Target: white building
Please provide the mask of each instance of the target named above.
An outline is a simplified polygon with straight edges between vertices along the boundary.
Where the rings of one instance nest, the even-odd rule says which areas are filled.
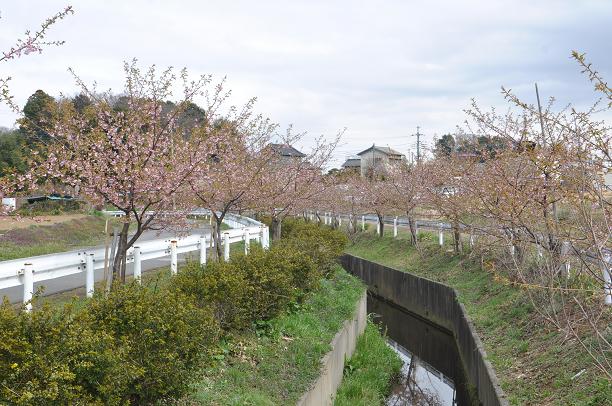
[[[362,177],[375,171],[384,171],[392,166],[401,164],[406,161],[405,155],[389,147],[382,147],[373,145],[371,147],[357,154],[360,158],[360,172]]]

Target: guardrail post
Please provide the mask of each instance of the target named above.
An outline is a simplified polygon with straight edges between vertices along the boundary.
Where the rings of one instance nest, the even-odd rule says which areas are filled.
[[[393,226],[393,234],[394,238],[397,238],[398,232],[398,227],[397,222],[398,224],[398,220],[397,215],[394,219]]]
[[[199,240],[200,250],[200,263],[201,265],[205,265],[206,263],[206,238],[205,236],[201,236]]]
[[[244,234],[244,254],[247,255],[248,255],[250,247],[250,237],[249,230],[246,228],[245,227]]]
[[[133,252],[133,259],[134,263],[133,268],[133,276],[136,281],[140,284],[141,282],[142,266],[141,253],[141,249],[139,246],[135,246]]]
[[[86,254],[86,297],[92,297],[94,292],[94,254]]]
[[[612,306],[612,281],[610,265],[611,265],[612,257],[610,254],[604,256],[602,263],[602,268],[604,283],[604,293],[605,297],[604,300],[606,305]]]
[[[361,219],[362,231],[365,231],[365,216],[363,215],[362,214]]]
[[[342,225],[342,221],[341,216],[342,215],[338,214],[338,226],[340,227]]]
[[[174,275],[177,273],[177,261],[178,263],[177,254],[177,242],[176,240],[172,240],[170,244],[171,264],[171,274]]]
[[[229,261],[230,255],[230,248],[229,233],[225,232],[224,235],[223,239],[224,249],[224,259],[226,262]]]
[[[33,282],[33,265],[30,263],[25,263],[23,271],[23,303],[25,304],[25,308],[28,312],[32,310],[32,305],[30,302],[33,296],[33,289],[34,291]]]
[[[264,226],[263,243],[262,245],[264,249],[269,249],[269,228],[266,226]]]
[[[441,225],[440,224],[439,235],[439,246],[441,246],[441,248],[444,244],[444,233]]]
[[[561,257],[564,261],[563,266],[562,264],[562,269],[565,273],[566,277],[569,278],[570,276],[570,260],[569,256],[571,245],[569,241],[564,241],[562,242],[561,251]]]

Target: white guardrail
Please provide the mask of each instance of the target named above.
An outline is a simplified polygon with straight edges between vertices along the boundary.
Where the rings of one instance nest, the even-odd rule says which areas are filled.
[[[0,262],[0,290],[23,285],[23,301],[28,309],[31,309],[30,301],[33,295],[34,283],[77,274],[83,274],[83,280],[88,297],[94,293],[94,271],[104,268],[105,248],[96,247],[88,249],[9,260]],[[190,235],[185,237],[163,238],[153,240],[139,241],[128,250],[127,263],[134,263],[133,269],[135,278],[139,279],[141,275],[141,265],[142,261],[161,258],[169,256],[171,260],[171,273],[177,273],[178,254],[199,251],[199,260],[201,264],[206,263],[206,250],[214,245],[211,233],[197,235]],[[265,248],[269,248],[269,235],[268,228],[264,224],[247,217],[233,214],[227,214],[223,222],[232,228],[222,232],[224,260],[229,260],[230,248],[231,243],[243,241],[245,253],[248,253],[251,240],[257,241]],[[210,216],[210,210],[198,209],[190,214],[195,215]],[[107,215],[120,216],[120,212],[106,212]]]
[[[600,266],[602,274],[603,282],[604,300],[605,304],[612,306],[612,251],[603,249],[603,260],[599,259],[598,255],[588,252],[581,251],[590,262]],[[305,211],[303,215],[313,221],[317,215],[321,217],[324,225],[331,225],[334,219],[338,220],[338,225],[341,226],[343,217],[347,219],[349,224],[353,221],[357,222],[359,217],[346,214],[339,213],[311,211]],[[415,220],[415,226],[417,230],[421,228],[432,229],[438,231],[438,242],[440,246],[444,246],[444,232],[452,229],[452,225],[447,223],[437,221],[425,220]],[[578,252],[569,242],[564,242],[561,249],[561,254],[565,259],[562,265],[566,274],[569,278],[570,266],[570,262],[569,258]],[[393,224],[393,236],[398,237],[398,226],[409,224],[408,219],[400,216],[384,216],[382,221],[386,224]],[[366,221],[376,223],[376,231],[379,236],[381,229],[378,217],[370,214],[365,214],[360,216],[361,224],[361,229],[365,230]],[[474,244],[475,234],[471,233],[469,242],[471,248]],[[541,247],[536,244],[538,256],[542,256]],[[510,249],[511,255],[514,255],[515,247],[511,244]]]

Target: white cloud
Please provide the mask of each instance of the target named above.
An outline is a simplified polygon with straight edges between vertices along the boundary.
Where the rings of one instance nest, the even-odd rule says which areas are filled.
[[[533,100],[533,82],[539,82],[543,95],[555,95],[563,103],[572,101],[582,105],[594,97],[569,54],[572,48],[587,52],[595,65],[611,78],[609,46],[606,41],[611,35],[612,2],[600,1],[431,1],[427,2],[389,1],[234,1],[230,2],[118,0],[98,2],[81,0],[74,5],[76,13],[53,27],[49,39],[66,39],[64,47],[46,49],[43,55],[26,57],[0,67],[0,76],[13,76],[12,90],[21,105],[39,87],[54,95],[77,91],[66,67],[71,66],[88,82],[97,81],[101,88],[122,89],[122,61],[136,57],[145,65],[188,67],[193,74],[211,73],[219,77],[226,75],[238,103],[257,95],[259,110],[284,126],[293,123],[297,130],[307,130],[312,137],[348,128],[337,158],[341,161],[346,153],[360,151],[373,143],[392,145],[405,152],[415,142],[410,136],[420,124],[429,144],[433,135],[451,131],[465,119],[462,111],[473,97],[484,105],[505,106],[499,92],[501,84],[512,88],[528,100]],[[66,5],[62,0],[22,0],[0,5],[0,50],[12,45],[4,39],[14,38]],[[11,126],[16,116],[0,105],[0,125]]]

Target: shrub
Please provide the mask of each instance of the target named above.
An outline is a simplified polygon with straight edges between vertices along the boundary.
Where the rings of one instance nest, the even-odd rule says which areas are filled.
[[[198,376],[196,372],[218,339],[220,329],[246,329],[259,320],[267,320],[276,316],[294,302],[316,287],[324,271],[329,269],[346,244],[346,237],[338,231],[302,222],[295,222],[288,227],[287,236],[266,251],[254,244],[248,256],[240,255],[228,262],[213,262],[204,267],[192,262],[166,284],[143,286],[133,283],[116,286],[108,296],[97,293],[93,299],[56,308],[46,305],[28,313],[14,309],[6,300],[0,307],[0,404],[148,404],[184,395]]]
[[[204,359],[208,349],[218,338],[218,325],[208,307],[198,306],[186,295],[174,290],[140,286],[134,282],[126,285],[118,286],[106,297],[98,294],[88,305],[86,316],[100,334],[108,333],[114,337],[116,348],[123,348],[125,355],[122,360],[124,371],[121,378],[125,385],[117,387],[103,386],[97,394],[136,404],[147,404],[163,398],[179,396],[185,394],[196,377],[195,372]]]
[[[244,274],[236,271],[235,267],[230,263],[222,262],[209,262],[205,267],[195,263],[189,263],[172,279],[171,284],[172,288],[190,296],[194,302],[201,306],[212,306],[215,317],[223,329],[242,329],[251,323],[246,306],[246,298],[250,293],[250,288]]]
[[[6,300],[0,307],[0,402],[18,405],[47,404],[91,404],[116,403],[110,398],[105,399],[97,397],[90,391],[93,385],[98,386],[121,387],[125,385],[121,378],[125,369],[122,363],[124,353],[121,348],[116,348],[113,338],[105,332],[96,332],[75,313],[71,305],[67,305],[58,310],[46,305],[30,313],[15,310]]]
[[[188,264],[171,282],[172,288],[190,296],[199,306],[212,305],[215,316],[223,329],[246,329],[258,320],[267,320],[279,314],[290,303],[299,299],[307,292],[315,288],[321,276],[314,262],[305,252],[288,246],[278,245],[267,251],[253,245],[248,256],[240,255],[233,258],[231,262],[211,262],[203,267],[195,263]]]
[[[315,262],[306,251],[296,249],[288,245],[276,244],[270,249],[268,257],[269,266],[274,266],[280,268],[282,272],[292,276],[292,284],[297,290],[297,298],[299,299],[305,293],[309,292],[317,287],[322,276],[322,273]]]
[[[241,255],[233,259],[232,264],[238,272],[243,273],[248,285],[248,293],[245,302],[249,320],[253,322],[257,320],[267,320],[277,315],[290,303],[297,299],[299,289],[294,282],[294,270],[299,264],[291,260],[296,257],[296,253],[273,251],[266,251],[254,245],[248,256]]]
[[[29,216],[46,215],[59,215],[63,213],[80,211],[82,208],[82,202],[75,200],[45,200],[41,201],[37,201],[30,204],[25,204],[17,210],[17,214]]]
[[[348,242],[348,238],[343,232],[327,227],[322,227],[317,224],[298,220],[294,220],[290,227],[287,227],[282,239],[276,242],[275,244],[300,251],[305,252],[314,262],[323,275],[328,276],[337,259],[343,252]]]

